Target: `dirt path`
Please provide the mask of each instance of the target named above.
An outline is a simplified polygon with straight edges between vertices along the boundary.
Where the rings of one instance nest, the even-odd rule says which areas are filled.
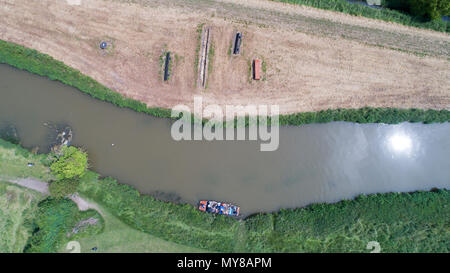
[[[22,178],[20,179],[15,179],[5,180],[5,181],[25,187],[39,192],[45,195],[49,195],[48,183],[44,182],[31,178]],[[88,202],[77,194],[74,194],[70,196],[71,200],[76,203],[80,211],[85,211],[89,209],[92,209],[97,210],[102,216],[102,213],[97,204]]]
[[[77,194],[73,194],[75,195],[71,195],[70,198],[72,201],[76,203],[80,211],[85,211],[89,209],[93,209],[97,211],[103,216],[102,212],[100,209],[97,204],[88,202]]]
[[[136,5],[117,0],[107,1],[99,0],[81,1],[81,6],[71,6],[62,0],[27,1],[23,0],[0,0],[0,39],[15,42],[51,55],[116,91],[154,106],[170,108],[177,104],[192,105],[194,94],[203,96],[205,104],[278,104],[282,113],[313,111],[334,108],[384,107],[450,109],[450,38],[448,34],[419,29],[327,11],[260,0],[151,0],[136,0]],[[211,37],[215,50],[206,90],[195,88],[197,74],[194,66],[198,36],[196,29],[201,22],[211,27]],[[160,56],[165,48],[174,53],[174,66],[169,83],[163,83],[161,76]],[[264,59],[266,71],[262,82],[249,81],[249,62],[256,57]],[[229,56],[228,52],[232,41],[232,33],[237,30],[243,31],[242,54],[238,57]],[[112,41],[113,47],[108,53],[102,52],[98,46],[101,40]],[[412,52],[430,55],[423,57],[405,52]]]
[[[22,179],[7,180],[5,181],[19,185],[23,187],[31,189],[39,192],[45,195],[49,195],[48,185],[49,184],[32,178],[20,178]]]

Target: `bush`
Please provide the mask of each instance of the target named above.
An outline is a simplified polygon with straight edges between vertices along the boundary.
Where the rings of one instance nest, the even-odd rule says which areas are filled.
[[[79,180],[69,179],[67,180],[58,180],[51,182],[49,186],[50,195],[56,198],[63,198],[76,192],[79,184]]]
[[[32,236],[24,250],[25,252],[42,253],[56,252],[61,249],[64,244],[71,240],[87,235],[96,234],[102,232],[104,227],[104,222],[101,216],[95,211],[91,210],[80,212],[74,202],[68,199],[59,199],[49,198],[39,203],[38,208],[37,216],[34,221],[35,228]],[[99,219],[99,221],[96,226],[88,228],[76,234],[73,234],[73,229],[80,221],[93,217]]]
[[[83,176],[86,172],[88,163],[87,158],[87,154],[79,149],[75,147],[71,146],[72,147],[63,146],[61,150],[61,154],[56,161],[51,164],[50,168],[53,174],[60,180],[66,180],[77,179]]]
[[[410,13],[414,16],[417,16],[429,19],[436,20],[436,19],[440,20],[442,16],[448,15],[450,12],[450,0],[385,0],[385,5],[390,8],[402,10]]]
[[[450,191],[444,190],[438,190],[433,192],[395,193],[366,195],[362,195],[353,200],[346,200],[333,204],[314,204],[304,208],[283,210],[279,212],[268,215],[258,214],[246,219],[245,224],[247,231],[247,240],[248,251],[262,252],[368,252],[365,247],[369,241],[376,241],[380,243],[383,252],[448,252],[450,248],[448,242],[450,235],[448,231],[450,212]],[[273,229],[269,216],[273,216]]]
[[[449,14],[450,10],[450,0],[409,0],[410,9],[411,13],[415,15],[425,17],[434,20],[440,20],[442,16]]]

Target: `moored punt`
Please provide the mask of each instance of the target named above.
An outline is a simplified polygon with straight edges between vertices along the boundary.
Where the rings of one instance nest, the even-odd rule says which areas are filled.
[[[261,78],[261,60],[257,59],[254,59],[253,64],[253,79],[256,80],[260,80]]]
[[[233,54],[238,55],[240,53],[240,49],[242,37],[242,35],[239,31],[238,33],[237,31],[235,39],[234,44]]]
[[[213,201],[209,201],[203,200],[199,202],[199,210],[206,212],[218,214],[220,214],[232,216],[239,216],[239,212],[240,208],[237,206],[228,203]]]

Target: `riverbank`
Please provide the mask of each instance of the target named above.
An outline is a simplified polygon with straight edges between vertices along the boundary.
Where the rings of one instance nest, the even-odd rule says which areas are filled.
[[[450,191],[440,190],[429,192],[378,194],[358,197],[353,200],[347,200],[332,204],[316,204],[297,209],[282,210],[276,213],[257,214],[240,221],[226,216],[202,213],[190,205],[180,205],[159,201],[149,196],[141,194],[131,187],[119,183],[111,178],[101,178],[95,172],[89,172],[82,178],[78,192],[84,197],[126,224],[136,230],[170,242],[211,251],[231,252],[368,252],[366,246],[369,241],[376,241],[380,243],[383,252],[446,252],[450,250],[446,243],[450,238],[450,234],[448,230],[450,215],[448,204],[450,200]],[[20,161],[25,162],[35,157],[18,146],[0,140],[0,162],[13,162],[8,159],[11,155],[23,157]],[[28,168],[25,163],[22,168],[21,176],[44,177],[44,173],[28,173]],[[111,249],[121,250],[120,245],[110,245]],[[119,244],[123,241],[114,241]]]
[[[111,214],[111,212],[92,201],[84,198],[72,198],[78,207],[68,201],[60,203],[53,200],[50,206],[39,206],[43,201],[48,199],[48,188],[47,183],[42,182],[37,179],[53,180],[47,173],[48,167],[44,164],[46,155],[34,155],[16,145],[11,144],[0,139],[0,199],[0,253],[16,253],[24,251],[24,247],[28,247],[34,236],[38,236],[33,233],[33,226],[40,216],[49,210],[62,212],[48,222],[57,225],[52,235],[57,236],[56,240],[50,235],[37,246],[26,251],[33,252],[68,252],[67,243],[73,239],[80,243],[82,253],[129,252],[198,252],[203,250],[192,248],[163,240],[149,234],[137,230],[124,223]],[[68,238],[59,235],[70,233],[77,225],[81,221],[95,217],[100,219],[100,215],[102,219],[96,231],[82,229],[77,232],[77,236]],[[28,167],[27,162],[34,163],[33,167]],[[98,214],[89,209],[97,210]],[[59,207],[63,210],[54,209]],[[101,226],[104,220],[104,227]],[[91,250],[96,247],[96,251]]]
[[[124,96],[110,89],[91,78],[55,59],[50,56],[28,48],[15,44],[0,40],[0,63],[4,63],[23,70],[59,81],[65,84],[76,88],[82,92],[88,94],[97,99],[111,103],[117,106],[131,109],[138,112],[149,114],[156,117],[167,118],[171,118],[171,110],[157,107],[149,107],[144,103]],[[378,123],[395,124],[403,122],[441,123],[450,121],[450,111],[445,109],[439,110],[430,109],[426,110],[421,109],[375,108],[366,107],[358,109],[331,109],[314,112],[305,112],[286,115],[280,115],[279,119],[280,125],[291,125],[296,126],[304,124],[319,123],[323,123],[335,121],[343,121],[359,123]],[[442,100],[445,103],[447,99]]]
[[[221,105],[278,104],[282,114],[344,108],[358,109],[366,107],[391,108],[449,109],[449,81],[448,60],[450,40],[448,34],[403,26],[339,13],[265,1],[205,1],[201,0],[173,1],[136,1],[140,4],[131,4],[124,1],[82,1],[81,6],[70,6],[64,1],[49,0],[33,2],[19,0],[5,4],[0,10],[0,39],[34,48],[59,60],[127,98],[132,98],[153,107],[170,108],[178,104],[192,105],[194,95],[202,95],[205,103]],[[216,47],[207,90],[195,88],[196,73],[194,67],[197,44],[197,26],[203,23],[212,27],[212,41]],[[170,80],[165,84],[159,76],[161,51],[166,49],[178,56],[173,65]],[[248,64],[255,56],[267,63],[264,82],[248,81]],[[237,28],[243,32],[243,50],[240,56],[231,58],[227,53],[232,41],[232,34]],[[112,49],[104,52],[98,47],[101,40],[109,41]]]

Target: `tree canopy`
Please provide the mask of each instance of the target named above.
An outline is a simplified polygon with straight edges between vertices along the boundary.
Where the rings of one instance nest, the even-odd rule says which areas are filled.
[[[83,176],[87,170],[88,164],[88,160],[87,153],[75,147],[71,146],[70,147],[64,146],[61,150],[61,156],[59,156],[57,160],[53,162],[50,166],[52,173],[56,176],[58,180],[71,179],[77,179]]]
[[[430,19],[439,19],[443,16],[450,15],[450,0],[384,0],[388,7],[396,9],[404,10],[409,12],[413,15],[422,17]]]

